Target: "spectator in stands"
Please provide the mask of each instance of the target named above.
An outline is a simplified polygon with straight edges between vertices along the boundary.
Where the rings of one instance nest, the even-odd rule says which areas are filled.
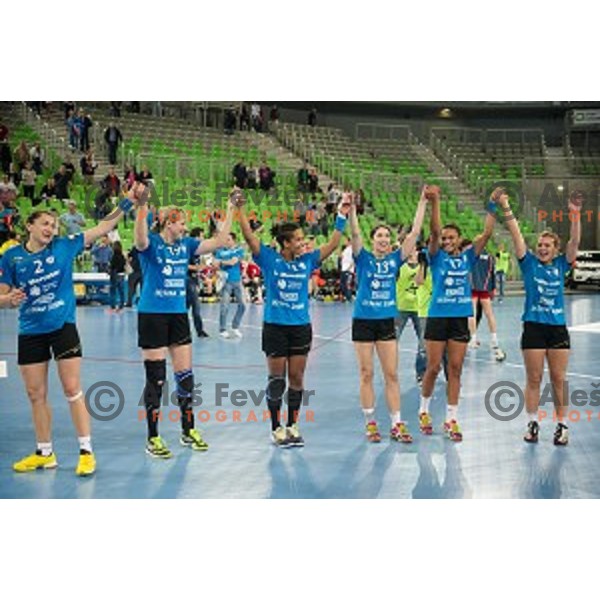
[[[75,111],[71,111],[67,119],[66,123],[67,131],[69,139],[69,146],[71,150],[75,150],[79,148],[80,142],[81,128],[79,119]]]
[[[332,215],[339,202],[341,196],[339,192],[336,188],[334,183],[331,183],[328,188],[327,196],[326,209],[328,215]]]
[[[226,108],[224,115],[224,133],[227,135],[233,135],[237,127],[237,119],[235,111],[231,108]]]
[[[275,185],[274,181],[276,174],[275,172],[271,170],[269,166],[264,163],[259,170],[259,174],[260,188],[265,191],[270,191]]]
[[[111,104],[110,115],[115,118],[120,118],[121,116],[121,102],[119,101],[111,101]]]
[[[72,200],[68,202],[68,212],[61,215],[59,220],[60,224],[64,229],[64,235],[69,236],[78,235],[85,225],[85,220],[82,214],[78,212],[76,202]]]
[[[240,130],[245,131],[250,131],[250,116],[248,110],[247,103],[242,103],[241,109],[240,120]]]
[[[8,140],[4,139],[0,144],[0,165],[3,173],[9,173],[10,165],[12,161],[12,153],[9,145]]]
[[[35,183],[37,175],[35,171],[31,168],[31,163],[27,162],[21,172],[22,183],[23,187],[23,195],[28,198],[33,202],[35,193]]]
[[[258,185],[258,181],[257,170],[251,163],[247,170],[247,181],[246,188],[251,190],[257,189]]]
[[[55,182],[54,178],[49,178],[46,183],[42,188],[40,194],[40,199],[38,203],[34,201],[34,205],[38,205],[40,201],[45,201],[47,206],[49,206],[51,200],[56,199],[56,189]]]
[[[8,231],[7,238],[0,246],[0,257],[9,249],[20,244],[20,240],[17,232],[13,231]],[[1,223],[0,226],[1,228]]]
[[[234,180],[234,185],[241,189],[246,189],[247,185],[248,177],[248,172],[243,160],[240,160],[234,167],[232,172]]]
[[[314,128],[317,124],[317,111],[315,107],[313,107],[309,113],[308,116],[308,125]]]
[[[153,182],[153,173],[149,170],[147,165],[143,165],[142,169],[137,176],[137,180],[146,185]]]
[[[35,143],[35,145],[31,148],[30,153],[30,160],[32,164],[32,167],[38,176],[42,175],[44,166],[45,154],[41,147],[40,143]]]
[[[319,178],[315,169],[314,168],[310,170],[308,182],[308,192],[313,196],[317,195],[319,188]]]
[[[75,109],[75,103],[71,101],[68,101],[64,103],[65,124],[69,118],[72,113],[74,113]]]
[[[24,168],[26,164],[30,159],[29,149],[26,142],[23,139],[15,150],[13,158],[13,162],[17,165],[19,172]]]
[[[93,185],[95,173],[97,166],[92,150],[88,150],[86,154],[82,157],[80,163],[81,171],[84,181],[86,185]]]
[[[121,183],[117,175],[116,175],[114,167],[110,167],[108,175],[105,178],[103,182],[103,186],[109,198],[118,197],[121,187]]]
[[[0,122],[0,143],[5,141],[8,139],[9,131],[8,127],[3,123]]]
[[[510,262],[511,254],[505,251],[505,246],[502,242],[499,246],[496,256],[496,270],[497,286],[499,294],[498,299],[499,304],[503,302],[505,295],[505,283],[510,271]]]
[[[111,122],[108,127],[105,131],[104,136],[105,141],[108,147],[108,160],[111,165],[115,165],[117,162],[117,155],[119,144],[123,141],[123,137],[119,129]]]
[[[80,130],[80,150],[83,152],[87,152],[90,148],[89,135],[89,131],[93,125],[93,122],[91,118],[90,114],[85,114],[83,109],[79,109],[78,115]]]
[[[58,172],[54,174],[55,192],[55,197],[60,200],[64,200],[69,198],[69,185],[71,179],[64,164],[59,167]]]
[[[132,308],[134,297],[136,297],[138,285],[141,289],[142,281],[142,271],[139,259],[139,251],[133,246],[128,255],[128,260],[130,268],[130,272],[128,278],[128,297],[126,307]]]
[[[138,175],[136,171],[135,166],[130,166],[126,163],[124,173],[124,182],[127,186],[128,190],[132,188],[134,184],[138,179]]]
[[[327,237],[329,237],[329,218],[326,201],[323,197],[317,206],[316,217],[318,223],[320,235]]]
[[[251,112],[252,126],[257,133],[262,133],[263,127],[263,119],[261,106],[256,102],[251,105]]]
[[[110,262],[113,253],[108,236],[104,236],[95,243],[90,252],[93,260],[93,270],[97,273],[108,273]]]
[[[303,166],[299,170],[297,174],[297,178],[298,192],[302,194],[306,193],[308,191],[309,181],[309,167],[308,162],[309,161],[305,160]]]
[[[276,128],[279,122],[280,116],[279,110],[276,104],[274,105],[273,105],[270,111],[270,120],[271,126]]]
[[[67,175],[69,179],[69,183],[73,181],[76,172],[76,168],[72,161],[69,157],[66,157],[62,164],[64,165]]]
[[[355,195],[355,202],[358,216],[364,215],[365,211],[365,207],[366,201],[364,191],[360,188]]]

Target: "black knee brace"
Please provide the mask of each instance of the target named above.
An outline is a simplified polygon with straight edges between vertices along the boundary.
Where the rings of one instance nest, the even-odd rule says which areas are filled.
[[[281,404],[282,399],[285,393],[286,387],[286,378],[282,376],[269,376],[268,386],[266,392],[266,397],[269,404],[272,402]]]
[[[161,406],[163,388],[165,383],[166,378],[167,364],[165,359],[161,361],[145,361],[146,379],[146,383],[144,391],[144,401],[147,409],[160,410]]]

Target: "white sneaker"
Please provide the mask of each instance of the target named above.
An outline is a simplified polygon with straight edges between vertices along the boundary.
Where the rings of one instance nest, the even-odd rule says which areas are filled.
[[[470,350],[478,350],[480,347],[480,343],[478,340],[474,339],[472,339],[468,346]]]
[[[231,335],[229,331],[224,331],[219,334],[222,339],[231,339],[232,336]]]
[[[238,329],[232,329],[231,334],[231,336],[236,338],[238,339],[242,339],[243,337],[243,336],[242,332]]]

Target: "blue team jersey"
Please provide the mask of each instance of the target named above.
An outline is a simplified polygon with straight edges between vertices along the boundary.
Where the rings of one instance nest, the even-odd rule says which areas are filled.
[[[19,314],[19,335],[33,335],[49,333],[60,329],[67,323],[75,323],[76,302],[73,283],[73,262],[76,256],[84,250],[84,238],[83,233],[65,238],[55,238],[43,251],[36,253],[30,253],[22,246],[13,247],[4,254],[0,262],[0,282],[15,288],[21,288],[27,295],[26,300],[21,304]]]
[[[160,235],[152,233],[149,236],[149,247],[144,251],[138,253],[143,276],[143,282],[140,301],[138,307],[138,313],[163,314],[178,314],[187,313],[186,306],[186,283],[189,261],[195,254],[200,244],[198,240],[191,238],[185,238],[173,244],[167,244]]]
[[[431,269],[433,281],[433,288],[429,314],[429,318],[467,318],[473,316],[471,273],[477,261],[477,257],[473,245],[461,254],[456,256],[450,255],[441,249],[433,256],[426,252]]]
[[[563,254],[546,266],[529,250],[519,263],[523,276],[526,294],[525,311],[522,320],[526,322],[545,324],[557,326],[566,326],[564,303],[564,289],[565,277],[571,267]]]
[[[260,253],[254,258],[257,265],[261,268],[264,278],[266,293],[264,317],[265,323],[277,325],[297,326],[310,324],[309,305],[309,281],[314,270],[320,266],[320,250],[306,254],[291,262],[286,261],[281,254],[261,243]]]
[[[244,258],[244,250],[239,247],[231,249],[221,248],[215,254],[215,258],[219,261],[229,261],[236,257],[240,261]],[[241,262],[238,262],[235,266],[227,266],[223,265],[219,268],[226,273],[228,283],[241,283]]]
[[[400,250],[396,251],[381,259],[377,259],[373,253],[367,251],[363,248],[355,259],[357,278],[357,295],[354,307],[353,317],[357,319],[374,320],[395,318],[397,314],[397,288],[396,284],[400,269],[404,263]]]

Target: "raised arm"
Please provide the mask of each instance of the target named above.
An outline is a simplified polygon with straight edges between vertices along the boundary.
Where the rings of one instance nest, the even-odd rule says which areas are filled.
[[[483,252],[492,236],[497,219],[497,211],[499,208],[499,202],[501,197],[507,194],[503,188],[497,188],[492,194],[489,203],[484,228],[484,232],[476,240],[474,244],[474,249],[477,256],[478,256]]]
[[[320,248],[320,260],[322,262],[329,258],[339,246],[348,221],[348,217],[352,204],[352,198],[351,194],[344,194],[341,202],[338,208],[338,214],[335,225],[335,230],[329,242]]]
[[[569,209],[571,223],[570,238],[566,250],[566,259],[571,264],[575,263],[576,261],[581,241],[581,209],[584,198],[582,192],[575,192],[570,196]]]
[[[426,186],[425,194],[432,206],[430,239],[429,246],[429,252],[431,256],[435,256],[439,252],[441,235],[442,231],[441,212],[440,201],[441,203],[441,191],[439,187],[435,186]]]
[[[351,240],[353,255],[357,258],[363,248],[363,242],[360,230],[359,224],[356,204],[353,202],[350,210],[349,217],[351,232]]]
[[[246,214],[245,208],[242,204],[239,209],[240,223],[242,234],[251,251],[252,255],[258,256],[260,252],[261,243],[257,236],[253,232]]]
[[[233,213],[237,205],[239,196],[235,190],[231,195],[228,203],[226,217],[224,223],[217,231],[217,235],[202,242],[196,251],[196,255],[210,254],[225,246],[232,227],[233,219]]]
[[[422,230],[426,213],[428,200],[425,192],[427,188],[424,188],[421,195],[417,208],[415,218],[411,232],[406,236],[402,244],[402,257],[405,261],[415,249]]]
[[[148,216],[149,210],[147,201],[147,197],[145,202],[143,199],[138,201],[138,206],[134,226],[134,245],[139,252],[143,252],[149,247],[149,239]],[[143,185],[135,182],[127,196],[129,197],[133,190],[140,189],[135,186]]]
[[[527,247],[521,232],[518,222],[511,209],[508,195],[504,192],[498,199],[499,210],[503,212],[506,225],[510,233],[512,238],[516,256],[518,260],[522,260],[525,256],[527,252]]]

